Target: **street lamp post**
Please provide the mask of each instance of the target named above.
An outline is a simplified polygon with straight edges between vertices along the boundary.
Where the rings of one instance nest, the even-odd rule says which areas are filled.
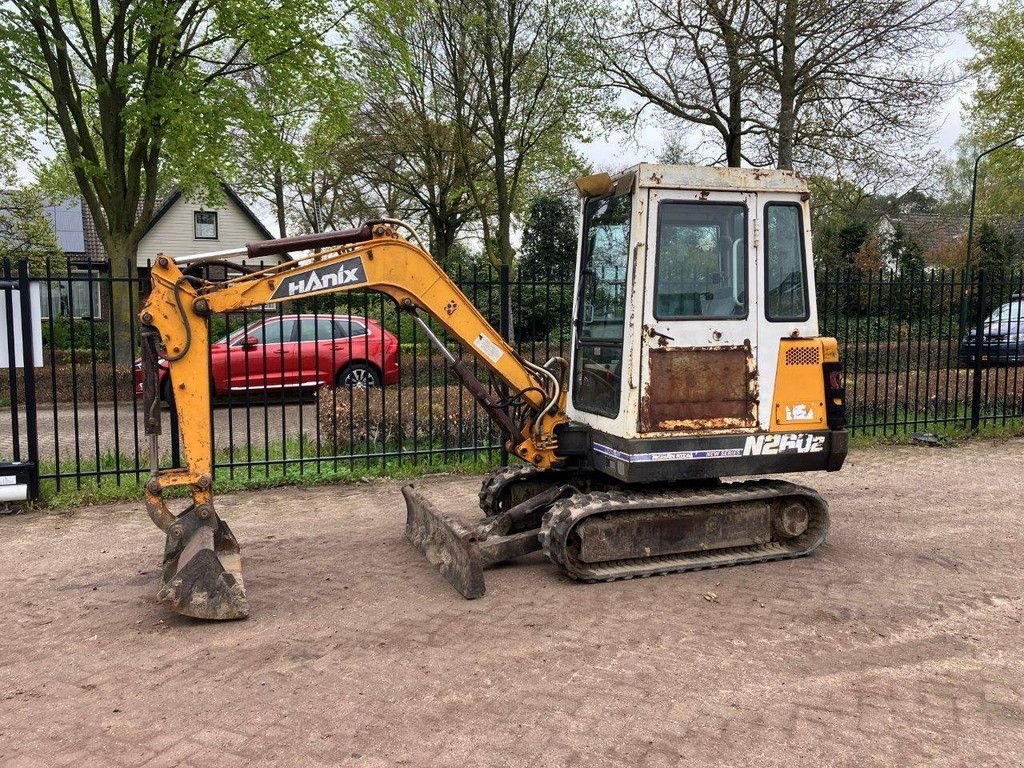
[[[985,150],[977,155],[974,163],[970,206],[968,235],[965,274],[969,272],[971,263],[971,256],[973,244],[973,237],[975,213],[977,182],[977,178],[981,159],[991,153],[1016,141],[1024,137],[1024,133],[1021,133]]]
[[[984,269],[979,276],[977,299],[977,313],[975,333],[974,363],[972,373],[971,422],[972,431],[977,431],[980,424],[981,386],[981,358],[983,337],[985,288]],[[971,265],[978,172],[981,158],[1024,137],[1023,132],[983,151],[976,156],[973,171],[967,247],[961,308],[960,334],[962,339],[966,330],[967,289]]]

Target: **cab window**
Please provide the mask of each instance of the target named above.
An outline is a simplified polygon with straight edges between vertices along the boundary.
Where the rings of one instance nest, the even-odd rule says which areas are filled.
[[[803,321],[809,319],[808,280],[801,207],[794,203],[768,203],[765,207],[765,266],[766,316],[769,321]]]
[[[573,380],[573,402],[580,410],[615,418],[620,408],[630,234],[631,196],[627,194],[588,201],[584,211],[583,256],[579,277],[576,353]]]
[[[656,292],[654,314],[660,320],[712,319],[740,319],[747,316],[747,208],[742,203],[702,203],[685,201],[667,201],[660,204],[655,275]]]

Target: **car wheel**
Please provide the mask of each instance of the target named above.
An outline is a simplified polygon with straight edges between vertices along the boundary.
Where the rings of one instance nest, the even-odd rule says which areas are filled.
[[[352,389],[359,388],[372,388],[380,385],[381,377],[376,368],[366,363],[354,363],[345,367],[338,375],[336,379],[336,386]]]

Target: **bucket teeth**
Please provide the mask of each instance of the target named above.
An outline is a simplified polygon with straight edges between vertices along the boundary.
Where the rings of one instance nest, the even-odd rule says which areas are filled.
[[[439,511],[410,484],[402,488],[407,505],[406,536],[418,550],[466,599],[480,598],[485,592],[482,557],[476,532],[466,527],[459,521]]]
[[[183,615],[206,620],[225,620],[245,618],[249,612],[241,569],[241,559],[237,543],[226,523],[211,514],[209,519],[201,520],[193,507],[178,517],[168,534],[164,565],[164,582],[157,596],[158,601],[169,603],[175,611]]]

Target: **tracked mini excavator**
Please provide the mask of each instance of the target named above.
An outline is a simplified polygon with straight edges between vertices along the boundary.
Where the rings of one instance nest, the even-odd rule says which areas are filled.
[[[541,364],[523,359],[482,316],[401,221],[372,221],[357,229],[249,244],[250,257],[317,248],[312,256],[216,281],[192,277],[170,256],[160,256],[151,271],[152,291],[141,312],[146,423],[154,458],[160,426],[157,366],[168,365],[187,467],[154,471],[146,487],[148,513],[167,535],[160,597],[181,614],[206,619],[233,619],[248,615],[238,542],[214,509],[208,316],[354,288],[383,292],[413,317],[482,407],[508,434],[507,449],[519,461],[487,476],[478,495],[484,517],[472,525],[440,512],[412,484],[405,487],[407,537],[464,597],[483,596],[485,567],[539,550],[573,580],[602,582],[808,555],[824,541],[829,522],[826,502],[810,488],[772,478],[725,482],[721,478],[841,468],[847,452],[843,376],[835,340],[818,336],[807,186],[792,172],[641,164],[614,178],[603,174],[580,179],[581,218],[570,362],[558,357]],[[451,353],[421,316],[430,317],[512,393],[504,403],[496,401],[463,360]],[[186,485],[192,499],[178,515],[165,504],[165,490]],[[191,264],[224,263],[235,251],[190,260]]]

